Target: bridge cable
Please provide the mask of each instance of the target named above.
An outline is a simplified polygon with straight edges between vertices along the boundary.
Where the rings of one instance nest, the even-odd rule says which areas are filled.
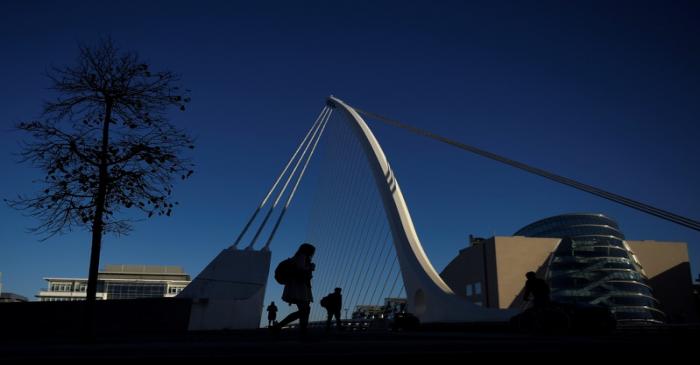
[[[307,227],[307,235],[306,242],[310,242],[317,245],[317,250],[318,256],[314,259],[318,263],[323,263],[317,267],[316,277],[321,272],[325,271],[324,265],[331,254],[332,247],[326,247],[325,239],[326,233],[337,221],[341,207],[339,206],[332,210],[326,209],[325,204],[322,198],[329,195],[333,197],[333,190],[336,189],[336,184],[333,184],[331,179],[339,169],[339,164],[332,164],[332,159],[339,147],[339,143],[330,143],[336,140],[337,129],[331,126],[330,130],[326,132],[326,138],[324,138],[324,143],[320,148],[324,148],[323,158],[317,176],[319,176],[317,186],[319,187],[315,192],[311,217],[308,222]],[[316,281],[315,287],[327,276],[320,274],[321,278]],[[327,218],[324,224],[316,224],[320,221],[321,217]],[[315,307],[312,313],[316,314],[317,312]],[[318,304],[314,302],[314,307]]]
[[[361,162],[361,156],[356,155],[354,159],[349,164],[345,164],[341,174],[336,179],[343,178],[343,180],[336,183],[336,189],[330,197],[335,199],[340,203],[333,206],[332,201],[329,210],[333,211],[337,224],[333,224],[334,228],[328,229],[332,232],[341,232],[345,233],[349,230],[350,220],[344,219],[343,212],[352,212],[356,211],[358,207],[359,199],[352,199],[353,195],[361,195],[359,194],[351,194],[352,190],[349,192],[345,192],[344,188],[353,189],[363,185],[355,183],[359,174],[353,172],[359,169]],[[345,234],[337,234],[331,237],[328,244],[331,248],[328,258],[331,263],[335,263],[339,259],[345,256],[341,254],[347,245],[342,245],[339,241],[348,236]],[[331,277],[339,277],[343,273],[339,270],[334,270],[331,274],[323,277],[321,283],[318,287],[325,290],[337,280]],[[338,131],[348,142],[352,142],[351,138],[339,131]],[[348,149],[343,143],[339,143],[339,153],[343,148]],[[318,261],[319,265],[329,264]],[[342,164],[336,163],[335,166],[338,167]],[[334,125],[339,128],[338,124]],[[336,268],[340,266],[336,264]],[[331,225],[326,226],[331,227]]]
[[[384,262],[382,266],[382,276],[386,278],[385,282],[384,287],[381,292],[378,293],[379,297],[375,299],[375,294],[377,294],[376,287],[373,291],[370,297],[370,301],[373,302],[380,300],[386,288],[387,283],[393,271],[393,264],[397,261],[398,257],[396,254],[395,250],[391,250],[394,246],[393,235],[389,235],[385,243],[388,247],[387,251],[384,258]],[[393,257],[393,261],[389,265],[389,259]]]
[[[362,229],[355,239],[358,244],[351,248],[351,253],[347,256],[350,266],[344,271],[351,274],[351,277],[346,277],[343,284],[349,292],[352,287],[352,283],[358,271],[353,269],[360,263],[360,258],[370,250],[363,251],[365,247],[369,248],[367,236],[370,231],[367,227],[368,223],[372,221],[377,222],[377,220],[369,218],[374,216],[378,210],[377,204],[371,204],[376,202],[371,196],[372,189],[371,178],[366,187],[367,191],[364,195],[367,199],[365,200],[367,203],[362,211],[361,217],[357,228]],[[353,231],[357,232],[359,230],[356,229]]]
[[[394,279],[394,281],[390,290],[388,294],[389,297],[395,297],[393,296],[394,288],[395,288],[399,278],[401,275],[400,265],[398,270]],[[400,290],[399,293],[396,295],[400,294]]]
[[[301,181],[308,166],[310,161],[313,156],[319,141],[323,134],[327,124],[327,122],[333,110],[331,108],[324,118],[320,128],[320,133],[317,128],[318,135],[314,134],[312,138],[313,142],[313,146],[307,157],[294,185],[280,214],[262,250],[268,250],[270,245],[285,214],[289,207]],[[298,166],[299,162],[305,157],[303,153],[290,176],[291,177]],[[275,206],[281,197],[279,195],[275,202]],[[305,147],[308,148],[311,142]],[[287,184],[285,184],[286,189]]]
[[[400,297],[404,297],[402,295],[402,293],[406,294],[407,297],[407,293],[405,291],[405,283],[402,283],[401,290],[400,288],[398,295],[396,296]]]
[[[268,192],[250,218],[234,242],[230,247],[233,248],[237,247],[245,233],[246,233],[250,226],[257,216],[260,211],[264,206],[282,178],[287,171],[292,162],[296,157],[298,153],[320,121],[322,116],[328,107],[324,107],[314,123],[291,157],[271,187]]]
[[[353,303],[356,292],[357,281],[361,275],[369,255],[373,247],[372,242],[371,235],[376,229],[379,221],[376,217],[377,213],[381,213],[381,207],[377,204],[377,200],[374,200],[375,204],[370,204],[369,214],[365,214],[365,221],[360,227],[362,231],[358,238],[361,246],[356,249],[354,257],[351,261],[351,265],[347,272],[351,274],[346,277],[344,284],[347,288],[347,294],[346,298],[351,300],[349,303]]]
[[[473,153],[543,177],[554,181],[629,207],[657,217],[686,227],[700,232],[700,222],[680,215],[675,214],[629,198],[616,194],[552,173],[502,156],[429,132],[377,114],[352,107],[358,113],[386,124],[404,129],[418,135],[424,136]]]
[[[319,240],[321,225],[314,223],[319,221],[322,213],[320,200],[326,194],[326,190],[330,189],[331,185],[328,181],[329,179],[329,175],[321,172],[317,174],[316,188],[312,204],[310,216],[309,220],[307,222],[306,237],[305,241],[315,243]],[[319,147],[327,152],[321,154],[322,158],[319,169],[324,173],[332,154],[329,149],[335,146],[328,146],[327,140],[332,137],[333,130],[326,132],[325,143]],[[322,251],[317,258],[319,260],[326,251]]]
[[[375,300],[379,300],[383,295],[386,291],[389,280],[390,279],[395,267],[398,259],[398,256],[394,255],[394,259],[390,267],[389,273],[386,277],[383,287],[383,288],[379,293],[379,297]]]
[[[371,281],[378,282],[377,278],[381,278],[384,271],[386,267],[386,259],[381,271],[377,274],[377,270],[380,266],[381,260],[384,256],[384,252],[387,246],[389,239],[391,231],[389,226],[387,224],[385,235],[383,241],[380,245],[381,246],[381,250],[377,256],[377,261],[375,265],[373,265],[372,273],[370,275]],[[367,285],[364,293],[361,298],[361,303],[367,303],[367,297],[369,294],[371,286]],[[372,300],[371,296],[369,299]],[[374,291],[376,290],[376,285]]]
[[[313,132],[311,137],[306,144],[301,154],[297,160],[292,170],[288,175],[284,184],[280,191],[279,191],[275,200],[271,205],[267,213],[255,234],[250,243],[246,248],[247,250],[252,249],[263,230],[272,213],[281,199],[289,185],[302,161],[312,143],[314,138],[321,127],[321,123],[319,123]],[[331,111],[325,110],[323,116],[327,114]]]
[[[362,217],[361,213],[368,195],[365,190],[368,186],[369,179],[367,175],[361,173],[364,159],[361,154],[355,153],[349,163],[335,165],[344,165],[343,174],[336,177],[336,184],[339,190],[329,198],[344,203],[339,206],[333,205],[330,209],[339,213],[340,223],[329,233],[334,233],[330,242],[332,252],[326,262],[319,262],[317,264],[335,268],[324,276],[319,287],[324,295],[335,287],[342,286],[340,282],[348,272],[347,268],[350,258],[349,254],[353,248],[350,243],[352,231],[356,231]],[[358,142],[354,139],[352,134],[348,133],[344,123],[335,123],[335,127],[339,134],[346,140],[340,146],[338,158],[356,149]],[[319,309],[319,317],[324,311]],[[334,204],[330,200],[329,204]]]
[[[307,232],[305,241],[313,243],[317,247],[316,256],[314,261],[324,263],[326,262],[326,257],[330,254],[328,248],[324,240],[325,233],[329,228],[331,221],[335,221],[337,213],[337,209],[326,212],[326,210],[323,198],[332,192],[335,187],[331,179],[337,169],[337,164],[332,164],[332,159],[339,145],[328,141],[335,141],[336,129],[330,125],[325,133],[326,135],[321,146],[319,147],[322,158],[317,175],[316,189],[314,191],[314,197],[312,205],[310,218],[307,223]],[[314,276],[322,276],[316,279],[314,286],[318,286],[318,282],[325,276],[318,273],[325,271],[323,265],[318,265]],[[313,303],[312,315],[315,317],[318,314],[315,307],[317,303]],[[326,217],[325,224],[317,224],[321,221],[321,217]]]
[[[378,199],[371,193],[376,193],[376,189],[371,174],[362,174],[365,179],[365,193],[363,193],[363,208],[360,213],[365,212],[366,213],[353,215],[362,217],[355,221],[353,232],[358,232],[354,239],[359,241],[360,245],[350,244],[355,242],[352,239],[346,246],[347,253],[343,256],[345,259],[340,272],[345,274],[342,281],[342,286],[345,293],[344,297],[350,301],[346,302],[352,306],[355,293],[356,278],[358,277],[362,257],[366,257],[371,249],[371,240],[368,236],[371,232],[368,222],[374,221],[375,224],[380,221],[374,217],[381,213],[381,206]],[[362,166],[366,167],[361,171],[366,171],[367,161],[365,156],[358,141],[354,140],[355,149],[357,155],[364,157]],[[355,135],[346,122],[344,125],[350,135]]]
[[[339,154],[332,157],[335,161],[345,161],[334,165],[342,165],[344,174],[336,175],[336,180],[339,190],[336,195],[331,195],[326,199],[329,211],[342,213],[343,223],[339,228],[331,231],[331,238],[335,238],[326,250],[320,252],[329,251],[331,256],[317,259],[317,269],[331,267],[326,276],[324,271],[317,273],[321,280],[315,286],[321,289],[323,294],[332,291],[335,286],[343,288],[344,305],[352,306],[359,291],[355,289],[355,285],[362,277],[355,271],[362,270],[358,264],[365,262],[357,260],[367,256],[371,252],[373,239],[370,234],[378,229],[369,230],[380,223],[376,218],[382,212],[376,198],[372,199],[373,185],[371,175],[365,173],[367,161],[353,132],[349,128],[345,119],[334,125],[332,138],[338,135],[343,137],[344,141],[339,150]],[[348,200],[354,204],[347,208],[333,204],[334,200],[340,202]],[[314,317],[321,319],[324,311],[320,308],[316,311],[317,303],[314,303]],[[326,139],[330,144],[338,145],[340,141]],[[346,158],[349,154],[353,158]],[[376,223],[370,226],[369,222]],[[337,257],[332,259],[328,257]]]
[[[318,273],[321,279],[317,286],[324,294],[330,286],[337,286],[336,282],[343,273],[339,270],[340,264],[335,263],[345,255],[340,254],[347,247],[339,242],[347,237],[346,231],[350,230],[350,220],[342,213],[347,212],[355,212],[358,208],[359,199],[352,198],[360,195],[356,188],[364,186],[356,183],[360,174],[356,173],[361,165],[362,159],[360,155],[355,154],[353,159],[344,164],[336,163],[332,165],[336,170],[340,169],[341,173],[328,175],[335,177],[333,184],[335,188],[327,197],[332,201],[323,201],[327,208],[326,210],[331,211],[332,224],[322,224],[327,227],[320,238],[327,242],[328,250],[321,251],[329,251],[324,261],[317,260],[317,268],[323,270]],[[335,123],[333,132],[344,139],[340,140],[326,140],[339,148],[331,152],[338,152],[336,159],[340,157],[342,153],[348,151],[347,143],[353,143],[352,136],[340,130],[342,124]],[[325,276],[325,268],[333,266],[335,270],[329,269]],[[337,233],[326,238],[326,234]],[[318,307],[320,316],[323,311]],[[336,234],[341,231],[344,234]]]
[[[317,245],[316,270],[313,290],[314,296],[319,298],[339,286],[343,289],[343,306],[355,310],[357,305],[378,304],[374,299],[378,291],[380,296],[386,294],[389,288],[392,295],[401,274],[397,265],[397,258],[392,249],[391,231],[381,203],[377,196],[378,192],[372,175],[366,173],[369,161],[356,134],[347,120],[343,119],[326,126],[322,145],[316,146],[316,150],[323,148],[323,159],[318,171],[319,181],[311,209],[311,219],[307,227],[307,240]],[[312,305],[312,321],[325,320],[325,311],[316,299]],[[344,114],[335,114],[335,118],[343,118]]]
[[[365,299],[367,294],[374,283],[378,283],[382,276],[374,273],[377,271],[369,269],[373,267],[378,267],[381,259],[381,250],[383,252],[386,233],[390,231],[390,226],[387,224],[383,224],[381,228],[372,242],[374,247],[370,259],[365,264],[361,270],[361,277],[359,283],[359,287],[356,292],[356,297],[352,298],[357,302],[366,304]]]
[[[351,244],[351,233],[355,231],[361,220],[364,216],[361,214],[366,203],[370,201],[368,192],[370,179],[368,174],[361,174],[357,172],[362,170],[364,160],[362,154],[355,154],[356,162],[349,171],[351,175],[350,183],[346,185],[346,181],[340,181],[339,185],[343,187],[348,186],[343,192],[346,200],[350,200],[346,216],[337,232],[335,243],[339,246],[338,253],[333,262],[338,261],[337,269],[332,277],[326,284],[326,290],[339,285],[341,281],[348,272],[348,267],[351,261],[351,255],[355,248]],[[342,123],[338,123],[338,128],[344,128],[345,134],[349,136],[348,144],[345,148],[346,152],[352,151],[352,148],[357,146],[358,142],[352,138],[352,134],[347,132],[346,126]]]
[[[368,263],[374,255],[376,255],[378,244],[372,244],[376,241],[375,233],[381,235],[382,231],[377,232],[378,227],[379,228],[383,226],[379,224],[381,216],[376,218],[375,216],[373,228],[367,227],[367,231],[371,232],[369,237],[366,237],[367,247],[364,257],[359,264],[359,270],[355,270],[353,274],[353,278],[351,279],[349,288],[351,292],[351,302],[359,301],[361,294],[362,285],[366,283],[367,274],[369,270],[366,267]],[[378,211],[381,215],[381,208],[380,203],[374,205],[378,208],[380,208]],[[376,203],[380,202],[378,198]],[[368,238],[372,236],[372,240]]]
[[[333,287],[342,287],[346,293],[345,297],[349,298],[347,285],[348,280],[348,276],[352,274],[352,268],[356,261],[355,257],[360,253],[361,248],[354,244],[356,240],[352,233],[358,232],[367,221],[367,214],[363,214],[366,210],[367,205],[371,202],[370,195],[371,188],[369,174],[362,174],[354,173],[360,177],[357,186],[357,194],[353,194],[353,190],[347,190],[346,195],[355,201],[352,210],[349,210],[342,229],[338,231],[338,245],[340,246],[337,267],[337,269],[333,279],[327,283],[326,291],[330,291]],[[359,154],[359,164],[355,166],[355,171],[362,171],[361,166],[363,166],[363,158]]]

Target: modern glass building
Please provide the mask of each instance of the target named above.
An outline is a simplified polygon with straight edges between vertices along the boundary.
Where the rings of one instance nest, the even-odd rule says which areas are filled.
[[[551,287],[552,300],[560,302],[580,302],[609,306],[619,322],[665,322],[665,316],[653,294],[641,265],[625,241],[625,237],[615,221],[601,214],[582,213],[560,215],[540,220],[520,229],[514,236],[561,238],[549,260],[545,276]]]
[[[169,297],[175,297],[190,281],[190,276],[179,266],[129,265],[107,265],[98,275],[97,298],[102,300]],[[82,300],[86,299],[87,278],[71,278],[49,277],[44,279],[48,282],[48,286],[37,294],[38,301],[61,301]]]

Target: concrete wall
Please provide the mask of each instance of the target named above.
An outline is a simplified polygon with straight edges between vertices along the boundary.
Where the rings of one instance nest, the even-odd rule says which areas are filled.
[[[550,255],[560,240],[553,238],[500,237],[488,238],[482,242],[461,250],[459,255],[444,269],[441,275],[454,292],[466,298],[465,287],[468,283],[482,282],[482,289],[485,293],[483,303],[488,307],[505,309],[510,308],[520,309],[523,304],[521,300],[525,279],[525,273],[529,271],[536,271],[542,278]]]
[[[550,254],[553,252],[560,240],[559,238],[531,238],[519,236],[511,237],[496,237],[495,253],[496,257],[496,266],[498,273],[498,302],[499,308],[505,308],[522,309],[525,303],[522,299],[525,281],[525,274],[530,271],[535,271],[540,278],[544,278]]]
[[[666,314],[669,322],[698,322],[697,307],[692,292],[692,276],[688,256],[687,244],[683,242],[651,241],[634,241],[628,240],[627,242],[642,266],[652,288],[655,298],[661,303],[661,308]]]
[[[458,256],[450,262],[440,275],[449,287],[458,295],[466,298],[466,285],[481,281],[482,289],[482,293],[481,300],[484,306],[497,308],[496,271],[494,251],[493,247],[494,243],[493,238],[482,242],[461,250]]]

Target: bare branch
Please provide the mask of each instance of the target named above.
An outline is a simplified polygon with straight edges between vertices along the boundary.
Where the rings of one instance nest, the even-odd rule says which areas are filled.
[[[80,46],[78,59],[73,65],[51,69],[48,75],[57,97],[45,104],[41,120],[21,123],[16,127],[28,135],[20,153],[21,162],[28,163],[42,170],[46,174],[36,194],[5,200],[10,206],[36,218],[40,223],[31,231],[49,237],[79,228],[93,230],[98,209],[103,210],[99,224],[104,231],[119,234],[128,234],[133,220],[118,218],[119,213],[129,209],[141,210],[146,216],[171,215],[177,202],[172,201],[173,186],[177,179],[186,179],[193,174],[193,166],[188,159],[181,157],[184,151],[193,147],[193,139],[184,132],[169,123],[166,113],[173,108],[183,110],[190,99],[187,91],[179,87],[180,77],[169,71],[154,71],[134,53],[120,51],[110,39],[105,39],[97,47]],[[106,123],[108,137],[105,150],[103,142]],[[104,196],[100,199],[100,184],[104,184]]]

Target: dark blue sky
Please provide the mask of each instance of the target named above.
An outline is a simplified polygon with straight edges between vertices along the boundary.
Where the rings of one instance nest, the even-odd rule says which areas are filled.
[[[482,2],[341,1],[329,2],[177,2],[34,2],[2,2],[0,17],[0,197],[33,191],[31,180],[40,174],[28,166],[16,164],[19,134],[11,131],[12,124],[36,117],[50,94],[44,71],[51,66],[74,62],[79,42],[91,43],[108,34],[123,48],[139,52],[155,68],[180,72],[193,100],[187,112],[175,114],[173,121],[198,137],[193,156],[198,168],[193,178],[175,189],[181,203],[172,218],[160,218],[137,224],[131,236],[106,239],[101,263],[181,264],[192,276],[198,273],[216,253],[230,243],[324,103],[324,98],[331,93],[352,104],[695,219],[700,218],[700,146],[697,142],[700,136],[700,4],[696,2],[584,1]],[[466,242],[467,235],[509,235],[534,220],[561,213],[583,211],[603,212],[618,220],[628,238],[688,241],[695,274],[700,263],[700,234],[545,180],[379,124],[371,123],[395,170],[428,255],[440,271]],[[0,209],[0,262],[5,290],[32,297],[43,285],[42,276],[87,276],[89,233],[77,232],[42,242],[24,230],[36,223],[3,205]],[[310,191],[302,189],[273,246],[273,260],[288,256],[305,234]],[[267,296],[278,300],[279,287],[271,285]]]

